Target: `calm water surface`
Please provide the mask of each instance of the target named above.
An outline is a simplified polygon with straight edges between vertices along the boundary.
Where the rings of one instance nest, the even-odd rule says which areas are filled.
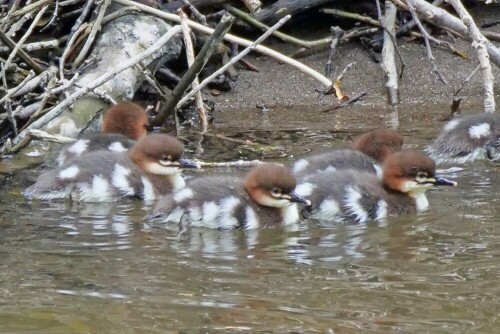
[[[336,225],[307,221],[295,228],[233,231],[190,230],[180,235],[177,227],[149,226],[144,219],[147,210],[142,203],[130,201],[117,204],[89,204],[28,202],[18,193],[35,178],[39,171],[24,171],[3,179],[0,203],[0,333],[305,333],[500,333],[500,232],[499,205],[500,167],[479,161],[447,175],[460,183],[458,187],[429,191],[430,210],[418,215],[389,219],[385,222],[362,225]],[[345,147],[355,135],[372,127],[397,125],[405,136],[406,146],[421,148],[435,137],[443,123],[427,110],[401,110],[399,115],[360,107],[349,107],[335,114],[325,114],[315,110],[273,110],[265,114],[255,110],[219,113],[212,131],[234,139],[258,142],[260,146],[245,145],[212,137],[200,141],[196,134],[185,134],[190,156],[198,156],[206,160],[263,159],[288,163],[302,153],[327,147]],[[8,160],[1,169],[8,170]]]

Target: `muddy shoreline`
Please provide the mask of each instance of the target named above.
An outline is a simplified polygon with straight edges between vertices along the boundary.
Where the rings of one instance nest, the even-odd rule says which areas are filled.
[[[321,85],[297,70],[267,57],[260,56],[255,53],[247,58],[260,69],[258,73],[241,70],[233,89],[218,96],[206,96],[215,102],[216,108],[221,110],[254,108],[263,105],[267,107],[280,106],[316,106],[320,108],[327,107],[334,103],[334,96],[319,97],[315,89],[322,89]],[[428,61],[424,41],[401,38],[397,40],[406,68],[399,84],[400,105],[415,104],[431,106],[437,104],[450,104],[454,93],[463,82],[472,72],[478,63],[475,51],[468,42],[456,39],[453,44],[457,49],[466,53],[469,59],[462,58],[439,47],[433,47],[432,51],[439,69],[449,84],[443,84],[434,73],[430,73],[433,65]],[[351,62],[357,63],[345,76],[341,84],[346,94],[351,95],[365,91],[369,94],[356,104],[388,108],[384,74],[380,65],[374,62],[358,42],[352,41],[340,46],[337,50],[333,65],[333,72],[335,77]],[[465,98],[462,103],[463,110],[483,103],[481,76],[479,70],[458,95]],[[471,11],[478,25],[497,20],[500,15],[500,4],[477,6]],[[325,50],[298,60],[323,73],[329,52]],[[304,38],[313,39],[311,36],[321,35],[323,27],[313,27],[314,32],[305,27],[298,27],[294,34]],[[274,40],[270,40],[265,44],[286,54],[294,53],[296,47]],[[500,78],[500,69],[492,64],[494,78]],[[500,33],[500,24],[487,29]],[[497,84],[495,88],[495,96],[498,101],[500,91]],[[498,47],[500,42],[492,42]],[[446,39],[445,35],[439,38]]]

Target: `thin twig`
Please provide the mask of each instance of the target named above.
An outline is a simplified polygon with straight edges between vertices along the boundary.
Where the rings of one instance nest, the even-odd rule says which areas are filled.
[[[344,32],[340,27],[336,26],[335,27],[331,27],[332,37],[332,41],[330,47],[330,52],[328,53],[328,57],[327,62],[325,66],[325,74],[327,77],[331,77],[332,67],[333,67],[332,62],[333,57],[335,53],[337,44],[338,44],[340,38],[343,36]]]
[[[112,0],[103,0],[100,7],[98,15],[92,26],[92,28],[83,47],[79,52],[78,55],[74,61],[72,67],[74,69],[78,67],[78,66],[83,60],[86,56],[89,50],[95,39],[97,33],[101,28],[102,21],[107,8]]]
[[[467,78],[466,78],[455,92],[453,95],[453,96],[457,96],[459,93],[463,88],[471,79],[481,67],[481,65],[478,65]]]
[[[80,15],[72,27],[68,37],[68,42],[79,28],[81,25],[83,21],[87,16],[89,13],[91,8],[95,1],[96,0],[87,0],[84,6]]]
[[[171,93],[169,101],[165,104],[152,122],[152,124],[158,126],[164,123],[170,110],[173,110],[178,103],[182,96],[182,95],[191,83],[194,78],[201,70],[205,65],[211,55],[215,50],[216,46],[221,42],[223,37],[227,32],[235,19],[230,13],[225,13],[219,23],[218,23],[214,32],[205,43],[197,55],[193,64],[188,69],[174,89]]]
[[[461,19],[468,29],[469,36],[472,40],[472,46],[476,49],[482,73],[484,92],[484,112],[493,113],[496,107],[494,93],[494,79],[488,53],[486,46],[487,40],[480,32],[474,21],[461,2],[456,0],[447,1],[451,4]]]
[[[438,77],[442,83],[447,84],[447,81],[439,70],[435,61],[431,48],[429,40],[430,39],[430,35],[420,21],[414,7],[414,0],[406,0],[409,6],[408,7],[414,21],[418,27],[421,32],[424,39],[425,44],[427,52],[427,59],[431,62],[433,67],[432,70]]]
[[[35,73],[39,74],[43,72],[43,68],[30,57],[21,47],[24,43],[18,43],[16,46],[16,43],[11,39],[3,32],[0,29],[0,39],[12,50],[14,50],[18,44],[20,46],[17,51],[17,55],[31,67],[35,72]],[[4,70],[8,70],[8,68],[4,66]]]
[[[323,85],[327,87],[331,86],[332,82],[320,73],[289,57],[287,57],[280,53],[272,49],[260,45],[255,47],[255,51],[270,57],[294,67],[318,81]],[[181,19],[176,15],[164,12],[148,6],[128,0],[114,0],[114,2],[131,6],[133,5],[138,7],[142,11],[146,13],[151,14],[164,19],[179,23]],[[213,34],[213,29],[204,26],[198,23],[189,20],[188,23],[191,29],[207,34]],[[230,34],[226,34],[224,39],[230,42],[233,42],[246,47],[252,44],[252,42],[235,36]]]
[[[191,37],[191,30],[187,23],[187,15],[179,8],[178,13],[181,18],[181,25],[182,29],[186,55],[187,59],[188,67],[192,66],[195,60],[194,49]],[[202,128],[202,132],[206,132],[208,128],[208,122],[200,90],[195,95],[195,107],[199,117]],[[199,82],[198,75],[195,75],[192,82],[192,88],[195,89],[199,87]]]
[[[252,50],[256,48],[258,44],[265,40],[268,37],[276,30],[292,17],[288,15],[283,18],[279,21],[266,32],[250,45],[233,58],[227,63],[202,81],[199,85],[198,90],[204,87],[216,77],[223,73],[228,68],[232,65],[240,60]],[[197,90],[193,89],[180,100],[176,107],[177,108],[181,108],[185,104],[187,100],[195,94]]]
[[[207,21],[205,16],[198,11],[196,7],[191,4],[192,3],[187,0],[181,0],[183,4],[187,5],[189,8],[189,9],[195,18],[202,24],[206,26],[208,26]]]
[[[97,78],[89,85],[78,89],[49,112],[36,121],[31,125],[30,129],[38,129],[45,125],[53,119],[61,114],[62,112],[79,98],[95,88],[103,84],[118,74],[135,65],[139,62],[157,52],[174,36],[179,33],[181,29],[180,26],[174,26],[166,33],[153,45],[139,54],[125,62],[119,66],[103,74]],[[15,147],[12,148],[13,151],[17,151],[24,147],[30,141],[25,141],[28,134],[27,129],[20,133],[18,137],[15,140]]]
[[[1,98],[0,99],[0,104],[4,102],[12,97],[26,85],[28,81],[32,79],[35,75],[34,71],[30,71],[28,76],[24,78],[22,82],[20,84],[13,88],[9,89],[5,95]],[[5,71],[2,71],[2,78],[5,78],[4,73],[5,75]],[[5,82],[5,86],[6,88],[6,84]]]

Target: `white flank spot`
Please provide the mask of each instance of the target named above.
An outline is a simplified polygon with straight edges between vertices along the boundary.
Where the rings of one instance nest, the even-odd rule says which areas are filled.
[[[383,200],[379,200],[377,204],[376,216],[375,219],[379,220],[387,217],[387,210],[388,206],[387,202]]]
[[[103,177],[99,175],[95,175],[93,176],[92,185],[92,191],[96,199],[100,199],[105,200],[109,198],[110,197],[109,188],[109,184],[107,180]]]
[[[245,229],[255,229],[259,227],[260,225],[259,220],[255,211],[252,207],[248,206],[247,206],[245,210],[245,220],[246,222]]]
[[[134,190],[131,186],[128,179],[128,175],[131,173],[130,169],[126,168],[123,166],[119,164],[115,164],[115,166],[112,175],[112,185],[119,189],[120,192],[125,196],[130,196],[134,195]]]
[[[241,200],[235,196],[231,196],[223,199],[220,203],[220,220],[221,228],[230,229],[234,228],[238,226],[238,221],[234,215],[236,207],[240,204]]]
[[[309,164],[309,163],[307,160],[303,159],[298,159],[294,164],[292,169],[293,173],[299,173],[303,171]]]
[[[424,211],[428,209],[429,205],[429,203],[425,193],[420,193],[415,196],[414,197],[416,205],[416,210],[419,211]]]
[[[59,178],[62,179],[70,179],[74,178],[78,175],[79,171],[79,170],[78,166],[74,165],[64,169],[59,172]]]
[[[338,171],[336,170],[338,169],[333,166],[328,166],[325,170],[325,172],[333,172]]]
[[[187,199],[191,199],[192,198],[194,194],[191,188],[184,188],[175,193],[174,197],[174,201],[177,203],[181,202]]]
[[[212,202],[204,202],[202,208],[202,210],[203,214],[202,219],[204,226],[206,226],[212,228],[217,228],[217,220],[219,212],[219,208],[217,204],[215,202],[211,201]]]
[[[80,139],[70,146],[67,150],[68,152],[73,153],[76,155],[79,155],[83,153],[87,148],[88,140],[82,139]]]
[[[482,124],[471,126],[469,129],[469,134],[472,139],[477,139],[491,135],[491,127],[489,123],[482,123]]]
[[[296,186],[295,191],[296,194],[303,197],[307,197],[311,195],[315,187],[315,185],[311,183],[307,182],[305,182]]]
[[[118,152],[124,152],[128,150],[129,149],[125,148],[121,142],[114,142],[108,146],[108,150]]]
[[[345,203],[347,208],[347,213],[355,216],[355,222],[360,223],[366,222],[369,218],[368,214],[361,205],[359,201],[362,197],[361,193],[352,186],[348,186],[346,189]]]
[[[460,122],[459,120],[455,119],[450,121],[443,127],[444,132],[445,131],[448,132],[454,129]]]
[[[59,166],[65,165],[64,164],[67,158],[65,152],[67,151],[65,150],[64,150],[60,152],[57,157],[56,160]]]
[[[375,168],[376,175],[379,180],[382,180],[383,174],[382,168],[377,164],[373,164],[374,170]]]
[[[334,220],[339,217],[338,216],[340,212],[340,207],[338,203],[338,202],[333,199],[326,199],[321,202],[321,203],[318,209],[318,212],[312,217],[314,218],[322,220]]]
[[[284,225],[288,225],[297,223],[299,220],[299,214],[297,208],[297,207],[294,202],[293,204],[283,207],[281,213],[282,211],[283,223]]]
[[[154,188],[152,184],[148,178],[144,176],[142,176],[141,179],[143,186],[143,194],[144,200],[148,201],[149,200],[154,200],[156,196],[155,197],[155,192]]]

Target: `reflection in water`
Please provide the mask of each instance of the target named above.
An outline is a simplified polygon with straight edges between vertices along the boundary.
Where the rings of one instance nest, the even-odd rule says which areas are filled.
[[[294,227],[246,231],[180,230],[178,226],[151,226],[144,220],[148,208],[138,201],[84,205],[68,202],[28,202],[18,194],[27,181],[15,178],[6,183],[0,202],[0,332],[21,333],[126,333],[203,332],[230,333],[240,332],[315,333],[497,333],[500,326],[498,319],[500,244],[498,184],[500,180],[500,170],[491,164],[476,163],[449,171],[447,176],[460,182],[456,189],[437,189],[429,191],[430,210],[415,216],[395,217],[362,225],[308,221]],[[346,145],[349,139],[366,127],[366,120],[342,117],[342,110],[333,115],[318,114],[318,125],[298,132],[281,126],[279,131],[271,131],[277,124],[275,111],[270,111],[259,134],[268,133],[264,141],[284,147],[287,154],[296,155],[321,147]],[[207,159],[232,159],[239,153],[237,144],[212,138],[202,143]],[[440,129],[430,120],[404,139],[410,147],[423,145]],[[221,132],[226,127],[228,135],[243,139],[253,135],[228,121],[218,127]],[[267,153],[241,152],[253,159]],[[404,129],[410,122],[406,115],[399,121]],[[388,124],[392,115],[373,121]],[[258,124],[249,115],[248,123]],[[291,121],[290,128],[299,126]]]

